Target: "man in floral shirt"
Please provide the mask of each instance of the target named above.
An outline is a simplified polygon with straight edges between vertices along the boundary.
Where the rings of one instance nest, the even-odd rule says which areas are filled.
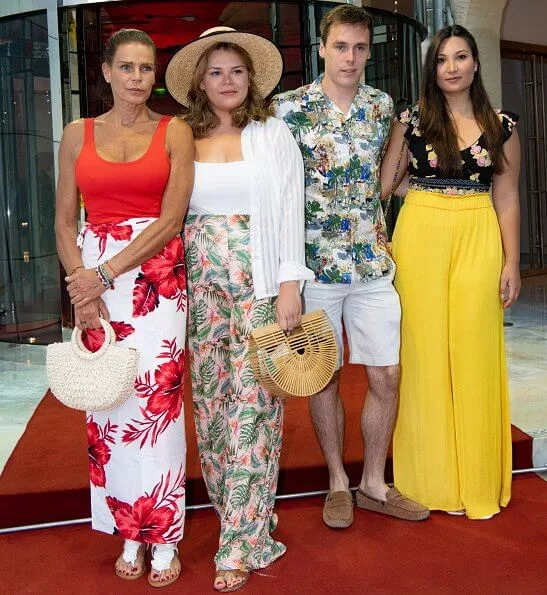
[[[386,228],[380,198],[380,165],[394,114],[392,99],[383,92],[360,83],[370,51],[372,20],[365,10],[352,5],[341,5],[327,13],[321,22],[320,56],[325,59],[325,73],[311,84],[275,97],[272,106],[276,114],[287,123],[299,145],[304,159],[306,179],[306,265],[315,272],[316,281],[307,284],[304,294],[306,311],[324,309],[332,322],[342,351],[342,318],[350,349],[350,362],[365,364],[369,383],[361,422],[365,446],[363,475],[356,496],[356,506],[410,520],[426,519],[430,511],[386,485],[384,479],[385,459],[397,412],[400,311],[399,299],[392,283],[395,265],[388,251]],[[338,393],[339,373],[330,385],[309,401],[312,420],[329,469],[330,489],[323,510],[323,520],[331,528],[346,528],[353,522],[353,503],[342,457],[345,418],[342,402]]]

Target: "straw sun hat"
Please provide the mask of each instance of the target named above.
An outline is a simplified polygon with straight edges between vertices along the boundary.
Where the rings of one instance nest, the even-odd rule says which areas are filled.
[[[191,42],[178,51],[169,62],[166,72],[165,78],[168,91],[180,104],[187,105],[188,101],[187,97],[193,75],[200,57],[211,46],[220,42],[228,42],[236,44],[248,52],[252,60],[255,71],[254,80],[261,95],[265,97],[275,88],[281,77],[283,66],[281,54],[275,45],[270,41],[260,36],[249,33],[239,32],[229,27],[222,26],[209,29],[203,32],[197,40]]]

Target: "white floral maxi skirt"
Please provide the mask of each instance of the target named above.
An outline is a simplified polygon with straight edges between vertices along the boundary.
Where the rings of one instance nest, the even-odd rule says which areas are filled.
[[[102,296],[109,310],[111,322],[120,346],[136,348],[140,352],[139,369],[134,391],[125,403],[113,410],[86,414],[91,492],[92,525],[94,529],[146,543],[177,543],[183,535],[185,513],[186,449],[183,402],[184,356],[186,320],[186,275],[182,239],[178,236],[156,255],[140,266],[116,278],[113,289],[105,292]],[[146,218],[106,224],[86,225],[79,238],[84,265],[89,268],[106,261],[120,251],[155,219]],[[96,350],[102,344],[104,333],[103,328],[84,332],[84,341],[90,350]]]

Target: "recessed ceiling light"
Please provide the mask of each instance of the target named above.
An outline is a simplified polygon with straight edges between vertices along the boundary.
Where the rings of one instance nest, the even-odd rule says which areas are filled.
[[[185,15],[181,17],[181,19],[186,21],[191,22],[197,20],[197,17],[194,15]]]

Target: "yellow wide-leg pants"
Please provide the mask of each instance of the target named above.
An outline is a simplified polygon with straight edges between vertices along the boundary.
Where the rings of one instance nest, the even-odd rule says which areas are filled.
[[[479,518],[496,513],[509,502],[511,491],[511,431],[503,334],[503,316],[499,287],[503,256],[498,220],[488,194],[457,196],[410,190],[398,219],[393,240],[393,253],[397,266],[395,285],[400,295],[402,309],[400,406],[394,437],[394,476],[397,487],[405,494],[431,509],[450,511],[465,509],[468,518]]]

